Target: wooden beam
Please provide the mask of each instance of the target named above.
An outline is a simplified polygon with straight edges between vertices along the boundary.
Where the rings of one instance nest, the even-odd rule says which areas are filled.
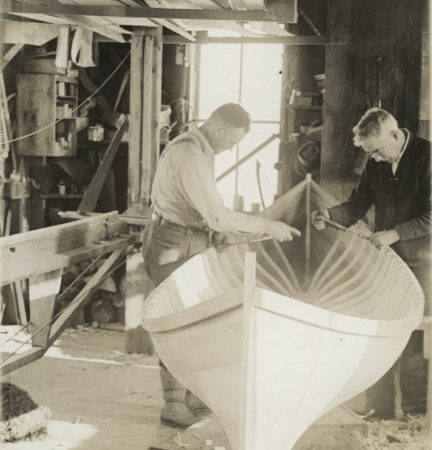
[[[67,266],[69,261],[66,253],[77,249],[81,252],[87,247],[91,246],[100,241],[108,241],[113,235],[127,232],[127,224],[119,219],[118,212],[110,212],[63,224],[30,231],[0,238],[0,285],[7,284],[13,281],[44,273],[48,271]]]
[[[155,22],[172,31],[173,31],[182,37],[185,41],[187,43],[195,42],[196,40],[195,36],[194,36],[184,28],[169,20],[163,19],[154,19]]]
[[[150,196],[151,182],[152,150],[152,127],[153,113],[152,108],[153,86],[153,45],[154,37],[150,35],[145,35],[144,40],[143,80],[143,110],[141,126],[142,134],[141,163],[140,186],[140,202],[147,203]]]
[[[57,37],[59,33],[59,27],[53,24],[31,23],[29,22],[7,21],[2,23],[2,38],[4,44],[10,44],[33,45],[40,46]]]
[[[46,22],[46,24],[52,24],[70,26],[81,26],[107,38],[108,41],[125,42],[123,34],[129,34],[128,30],[119,26],[115,23],[111,23],[107,22],[102,25],[96,22],[96,18],[87,18],[83,16],[64,16],[62,17],[44,14],[27,14],[13,13],[13,16],[29,19],[35,21]],[[33,24],[37,26],[42,24]]]
[[[220,175],[216,178],[216,181],[219,181],[227,176],[227,175],[235,170],[241,165],[248,160],[253,156],[263,149],[268,145],[274,140],[280,137],[280,134],[274,134],[271,136],[261,144],[241,159],[226,170]]]
[[[119,90],[117,94],[116,100],[114,104],[113,111],[116,112],[120,103],[122,97],[125,89],[129,81],[130,77],[130,70],[128,70],[124,73],[123,77]],[[116,63],[119,64],[119,63],[120,62]]]
[[[101,162],[98,167],[81,201],[77,209],[79,213],[86,212],[92,212],[94,211],[101,192],[106,180],[119,147],[124,133],[128,125],[127,119],[125,120],[117,130],[106,151]]]
[[[163,38],[163,44],[272,44],[295,45],[319,45],[330,44],[326,36],[281,36],[259,37],[198,37],[193,43],[179,36],[172,35],[168,35]],[[338,44],[342,42],[334,42]]]
[[[85,304],[89,297],[97,288],[99,284],[105,276],[125,253],[125,248],[114,251],[107,259],[106,259],[102,265],[68,306],[62,312],[52,325],[48,341],[48,346],[52,345],[66,327],[68,324],[70,319],[76,311],[80,310]]]
[[[34,277],[30,277],[29,282],[29,296],[32,342],[33,346],[47,348],[49,334],[51,328],[50,324],[52,319],[56,297],[60,289],[62,274],[62,268],[57,270],[45,273]]]
[[[142,108],[143,86],[142,78],[144,51],[143,29],[134,29],[132,35],[130,68],[131,72],[130,81],[130,115],[129,138],[128,178],[128,208],[138,202],[140,191],[140,157],[142,145],[142,134],[141,130],[142,116]]]
[[[42,357],[45,352],[44,348],[35,347],[25,352],[16,354],[1,364],[0,369],[0,376],[3,376],[33,361]]]
[[[1,64],[1,70],[5,70],[4,69],[7,65],[16,55],[19,51],[23,48],[24,44],[14,44],[5,54],[2,59]]]
[[[97,88],[93,81],[88,77],[87,73],[84,68],[79,68],[79,78],[81,82],[85,88],[90,94],[94,92]],[[95,97],[96,102],[100,106],[104,113],[104,116],[108,116],[112,114],[113,110],[111,106],[104,96],[99,92]]]
[[[227,21],[245,21],[274,22],[287,23],[296,21],[296,14],[290,14],[289,16],[279,17],[275,14],[269,11],[259,10],[239,10],[205,9],[162,8],[140,7],[134,7],[99,5],[88,5],[84,6],[68,4],[62,4],[56,1],[50,0],[35,0],[29,1],[3,0],[4,4],[3,8],[4,12],[15,13],[53,14],[67,16],[78,16],[119,17],[143,18],[182,19],[220,20]]]
[[[326,49],[325,78],[325,101],[323,107],[323,124],[321,154],[320,184],[329,192],[342,201],[347,195],[351,187],[347,185],[348,148],[351,144],[352,134],[350,124],[351,119],[352,97],[351,89],[352,85],[351,74],[350,49],[346,45],[330,46]],[[330,39],[342,42],[349,41],[350,29],[351,0],[328,0],[328,23],[330,27],[327,31]],[[342,16],[345,20],[341,21]]]
[[[124,246],[114,251],[105,261],[102,265],[73,300],[52,323],[51,321],[52,317],[47,318],[47,312],[51,307],[52,302],[50,300],[48,306],[38,305],[33,311],[32,324],[35,319],[36,329],[40,334],[32,338],[34,346],[28,350],[3,359],[0,368],[0,375],[5,375],[37,359],[41,358],[49,347],[56,341],[59,336],[68,325],[70,320],[77,311],[84,306],[93,292],[97,289],[99,284],[125,253],[128,246]],[[38,289],[34,294],[37,297],[46,293],[47,284],[52,296],[57,288],[59,271],[56,271],[52,274],[47,274],[39,278],[37,285]],[[38,310],[40,306],[46,310],[43,318]],[[38,342],[38,336],[42,336],[41,342]]]
[[[160,117],[162,93],[162,51],[163,47],[162,42],[162,26],[157,27],[159,28],[151,31],[154,35],[153,46],[152,87],[152,98],[151,117],[152,121],[151,126],[151,154],[150,177],[150,185],[146,199],[146,203],[149,204],[150,198],[151,184],[152,184],[160,151]]]

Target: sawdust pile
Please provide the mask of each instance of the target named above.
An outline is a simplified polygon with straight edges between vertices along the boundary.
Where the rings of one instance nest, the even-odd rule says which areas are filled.
[[[413,416],[409,415],[399,420],[383,420],[369,423],[367,436],[364,440],[363,445],[363,450],[383,450],[387,449],[396,450],[432,450],[432,427],[428,424],[427,419],[424,415],[419,415]]]

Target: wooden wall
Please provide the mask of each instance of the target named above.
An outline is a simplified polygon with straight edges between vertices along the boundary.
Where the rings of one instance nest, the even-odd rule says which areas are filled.
[[[407,127],[414,132],[418,132],[419,125],[422,21],[427,12],[427,0],[328,0],[328,34],[333,42],[349,25],[349,44],[328,45],[326,51],[326,92],[324,106],[324,122],[321,170],[321,185],[343,200],[348,195],[362,167],[363,162],[359,151],[352,144],[352,128],[369,107],[380,104],[398,119],[400,126]]]

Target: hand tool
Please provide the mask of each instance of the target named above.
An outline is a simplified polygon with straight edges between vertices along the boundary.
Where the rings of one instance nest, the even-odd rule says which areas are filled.
[[[370,240],[371,236],[366,235],[366,234],[346,227],[325,217],[326,216],[321,216],[320,219],[321,219],[329,225],[339,230],[348,232],[353,234],[361,238],[365,239]]]

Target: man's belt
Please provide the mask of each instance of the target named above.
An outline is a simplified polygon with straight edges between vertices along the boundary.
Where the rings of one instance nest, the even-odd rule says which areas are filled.
[[[161,217],[160,221],[160,225],[166,225],[172,228],[183,232],[186,233],[189,231],[195,232],[208,233],[209,231],[208,227],[201,227],[189,225],[183,225],[175,223],[176,222],[169,221]]]

